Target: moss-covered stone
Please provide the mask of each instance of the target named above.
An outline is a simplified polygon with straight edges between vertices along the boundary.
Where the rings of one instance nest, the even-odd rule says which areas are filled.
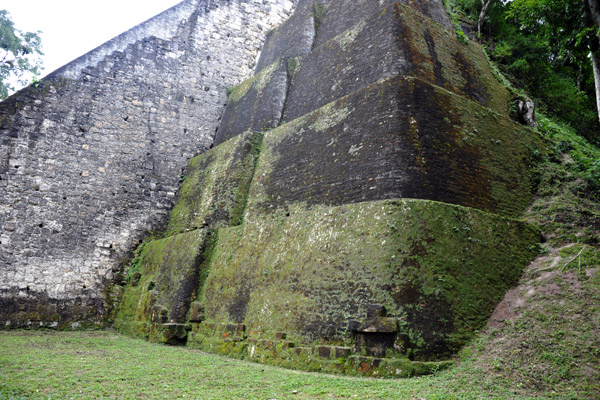
[[[443,358],[458,350],[485,322],[505,291],[518,277],[537,249],[538,232],[527,225],[475,210],[428,201],[412,200],[395,200],[362,203],[332,207],[315,205],[311,207],[295,203],[270,214],[255,214],[241,226],[221,230],[208,277],[200,298],[206,309],[207,322],[240,323],[258,330],[287,332],[289,339],[300,345],[322,340],[329,342],[353,342],[347,321],[365,318],[368,305],[375,303],[385,305],[390,316],[399,319],[399,336],[407,335],[406,354],[422,359]]]
[[[373,2],[358,15],[366,17],[350,19],[344,26],[345,31],[337,33],[341,28],[332,28],[337,35],[329,37],[302,60],[290,87],[283,120],[288,122],[363,87],[391,76],[409,76],[421,79],[478,102],[504,116],[507,112],[510,98],[508,91],[495,78],[490,70],[485,55],[477,44],[464,44],[459,42],[453,33],[409,7],[395,2],[388,2],[384,7]],[[347,2],[334,2],[328,7],[337,9],[346,7]],[[338,14],[332,11],[330,24],[334,24]],[[324,22],[321,31],[328,29],[328,23]],[[373,14],[365,14],[366,10],[371,10]]]
[[[207,230],[198,230],[146,243],[139,257],[139,278],[136,282],[130,281],[126,287],[114,322],[115,328],[124,333],[161,342],[177,342],[185,339],[187,332],[181,325],[186,321],[189,305],[196,296],[201,276]]]
[[[239,224],[246,204],[248,190],[254,171],[262,139],[262,135],[245,132],[215,147],[190,161],[179,194],[178,200],[172,211],[166,234],[170,235],[205,227],[213,229],[219,227]]]
[[[278,126],[282,115],[288,88],[288,64],[286,60],[280,60],[262,69],[260,73],[238,85],[232,90],[218,130],[215,139],[217,145],[249,130],[256,132],[264,131]]]
[[[468,206],[508,216],[518,216],[531,200],[533,188],[530,166],[534,164],[531,155],[543,151],[543,145],[534,132],[471,101],[418,79],[398,77],[374,84],[265,134],[261,158],[252,191],[250,212],[260,212],[280,207],[289,202],[334,205],[391,198],[421,198]]]
[[[292,342],[264,332],[231,329],[234,325],[208,323],[194,324],[193,332],[190,332],[187,346],[229,356],[229,357],[308,371],[364,376],[385,377],[407,377],[430,374],[447,368],[452,365],[452,361],[425,362],[413,361],[406,357],[382,358],[353,355],[351,347],[347,347],[323,345],[315,345],[311,347],[298,347]]]
[[[270,35],[259,66],[260,73],[233,89],[216,140],[217,146],[190,162],[167,232],[168,238],[147,243],[139,253],[114,324],[121,330],[162,342],[181,343],[234,357],[305,370],[375,376],[410,376],[433,372],[452,364],[445,361],[459,350],[486,321],[495,306],[537,251],[538,230],[509,217],[518,217],[530,201],[535,179],[527,172],[544,149],[537,135],[507,118],[508,92],[494,79],[479,46],[459,43],[452,32],[413,9],[438,10],[440,1],[381,2],[300,2],[298,15]],[[316,32],[317,48],[307,40]]]

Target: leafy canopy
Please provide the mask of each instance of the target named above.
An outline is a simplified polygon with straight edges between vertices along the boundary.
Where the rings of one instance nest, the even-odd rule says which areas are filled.
[[[595,33],[594,25],[587,19],[583,0],[492,0],[482,23],[482,40],[489,54],[503,73],[515,86],[523,90],[534,99],[541,110],[573,126],[582,135],[595,142],[600,141],[598,118],[596,110],[593,72],[590,57],[590,42]],[[473,29],[482,8],[482,0],[446,0],[463,21],[470,22]]]
[[[39,56],[43,55],[41,48],[41,39],[38,32],[23,32],[15,28],[14,24],[7,10],[0,10],[0,100],[8,97],[15,89],[17,85],[23,86],[30,82],[32,78],[39,76],[42,70],[42,62]]]

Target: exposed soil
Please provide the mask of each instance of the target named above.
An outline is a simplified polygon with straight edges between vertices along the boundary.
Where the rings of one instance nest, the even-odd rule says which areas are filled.
[[[565,252],[581,249],[580,244],[568,244],[559,248],[551,249],[548,254],[537,258],[526,270],[518,286],[508,292],[502,302],[497,306],[484,331],[480,342],[474,344],[474,365],[490,383],[505,379],[515,382],[514,392],[525,396],[541,392],[570,394],[571,398],[600,398],[600,369],[598,363],[600,355],[600,265],[580,265],[576,257],[564,256]]]

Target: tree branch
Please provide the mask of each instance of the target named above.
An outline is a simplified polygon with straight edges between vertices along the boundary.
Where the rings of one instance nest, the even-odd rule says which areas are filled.
[[[561,268],[561,272],[563,272],[567,266],[581,255],[582,253],[587,247],[588,246],[584,245],[578,254],[570,260]],[[580,264],[579,267],[580,269]]]
[[[478,36],[480,39],[481,35],[481,27],[485,18],[487,11],[488,8],[492,0],[487,0],[487,3],[485,0],[481,0],[482,6],[482,7],[478,20],[477,24]]]

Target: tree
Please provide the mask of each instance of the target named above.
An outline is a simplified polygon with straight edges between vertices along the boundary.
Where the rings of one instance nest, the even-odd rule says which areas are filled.
[[[38,32],[23,32],[15,28],[10,16],[7,10],[0,10],[0,99],[6,98],[11,92],[15,90],[15,85],[26,85],[34,77],[39,76],[42,70],[42,63],[39,56],[43,55],[41,48],[41,39]]]
[[[591,20],[595,30],[595,34],[590,36],[590,44],[591,56],[593,68],[598,114],[600,119],[600,0],[582,0],[588,21]]]
[[[447,0],[455,10],[458,9],[460,13],[472,20],[476,23],[478,38],[482,38],[482,29],[487,20],[490,11],[495,8],[497,9],[502,7],[508,0]]]
[[[600,0],[514,0],[510,5],[510,11],[509,15],[521,24],[520,29],[523,31],[533,33],[547,42],[550,49],[553,63],[576,64],[591,63],[594,71],[594,90],[596,97],[598,119],[600,120],[600,29]]]
[[[477,23],[478,37],[481,37],[481,27],[485,19],[486,14],[492,0],[481,0],[481,10],[478,19]]]

